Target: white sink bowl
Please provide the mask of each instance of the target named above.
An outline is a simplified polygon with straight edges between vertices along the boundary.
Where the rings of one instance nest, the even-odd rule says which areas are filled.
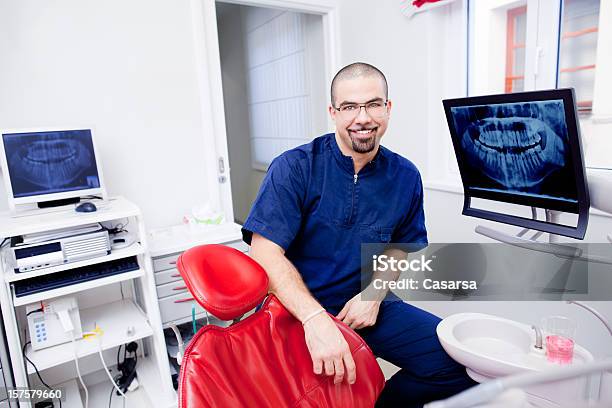
[[[443,347],[452,358],[466,367],[468,375],[480,383],[490,379],[528,371],[542,371],[559,365],[547,361],[544,351],[535,348],[535,331],[528,325],[495,316],[478,313],[460,313],[444,318],[437,328],[437,335]],[[570,400],[580,400],[584,397],[588,383],[584,377],[531,388],[526,391],[531,395],[530,402],[541,402],[535,406],[550,407],[557,406],[557,402],[566,402]],[[594,360],[592,354],[582,347],[576,344],[574,348],[573,364],[583,364]],[[545,348],[545,337],[542,341]]]

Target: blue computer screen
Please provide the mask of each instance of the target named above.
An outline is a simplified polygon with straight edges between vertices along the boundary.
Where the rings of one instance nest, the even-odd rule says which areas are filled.
[[[578,196],[572,162],[563,99],[553,100],[453,107],[450,108],[458,140],[455,146],[459,148],[458,157],[463,163],[466,187],[473,192],[505,194],[511,196],[521,196],[525,199],[534,198],[566,203],[570,205],[577,202]]]
[[[16,198],[81,190],[87,190],[100,187],[100,183],[93,146],[91,131],[88,129],[76,130],[2,134],[5,153],[14,197]]]

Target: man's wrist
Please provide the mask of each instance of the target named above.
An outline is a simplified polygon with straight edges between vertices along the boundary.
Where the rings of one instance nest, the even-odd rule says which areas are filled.
[[[307,328],[314,325],[320,324],[325,321],[331,321],[330,317],[328,315],[326,312],[322,312],[317,314],[307,321],[304,321],[302,324],[304,328]]]
[[[309,314],[305,317],[303,318],[302,323],[303,326],[311,320],[315,318],[319,315],[323,313],[325,313],[325,309],[323,307],[319,307],[321,308],[317,309]]]
[[[370,283],[361,293],[361,301],[374,301],[380,303],[384,300],[388,293],[389,289],[387,288],[382,288],[378,289],[374,287],[373,283]]]

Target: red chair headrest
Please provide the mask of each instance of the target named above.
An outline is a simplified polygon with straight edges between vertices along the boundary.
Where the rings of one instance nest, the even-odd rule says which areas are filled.
[[[245,254],[236,249],[221,245],[201,245],[185,251],[177,260],[177,267],[194,299],[207,311],[222,320],[231,320],[240,316],[257,306],[267,294],[269,281],[266,271],[255,261]]]

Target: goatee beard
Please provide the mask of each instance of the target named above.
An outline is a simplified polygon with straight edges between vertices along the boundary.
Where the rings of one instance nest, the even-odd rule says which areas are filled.
[[[370,139],[363,141],[356,140],[356,138],[351,137],[352,147],[353,151],[361,154],[370,153],[375,149],[376,145],[376,137],[372,136]]]

